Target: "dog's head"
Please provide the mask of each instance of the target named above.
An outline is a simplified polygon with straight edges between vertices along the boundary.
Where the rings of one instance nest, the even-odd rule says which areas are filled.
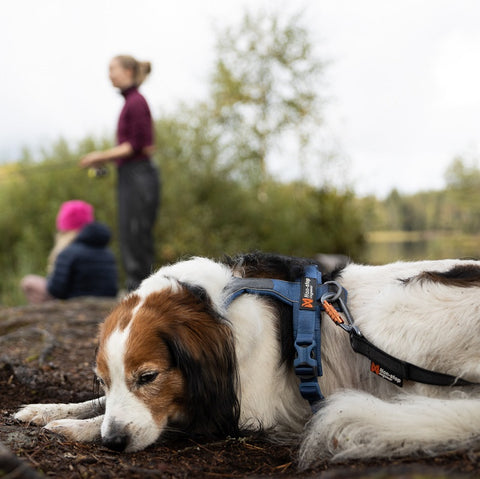
[[[191,260],[176,268],[169,267],[162,269],[143,283],[139,290],[126,298],[107,318],[101,327],[96,372],[106,394],[106,409],[101,431],[103,441],[106,446],[119,451],[141,450],[154,442],[172,426],[192,433],[215,437],[236,433],[239,419],[239,408],[236,392],[236,363],[231,329],[212,299],[222,286],[226,273],[220,270],[215,274],[218,265]],[[208,292],[202,285],[187,282],[190,268],[194,278],[200,267],[214,289]]]

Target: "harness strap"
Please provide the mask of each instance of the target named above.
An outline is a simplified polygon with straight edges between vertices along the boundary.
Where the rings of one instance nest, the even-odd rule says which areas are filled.
[[[234,277],[224,289],[225,298],[223,306],[227,307],[238,297],[243,294],[258,294],[272,297],[280,300],[289,305],[298,302],[299,294],[299,285],[296,283],[290,283],[285,281],[262,278],[240,278]]]
[[[326,294],[322,299],[322,303],[327,314],[336,324],[349,333],[351,346],[354,351],[366,357],[371,360],[370,371],[402,388],[404,379],[431,385],[444,386],[458,386],[479,385],[458,377],[425,369],[392,356],[375,346],[362,335],[358,328],[354,323],[349,311],[341,296],[337,294],[333,296]],[[346,321],[340,316],[339,311],[343,313]],[[335,309],[329,301],[338,305]]]
[[[293,324],[295,355],[294,364],[295,373],[300,380],[299,390],[303,398],[309,401],[311,405],[323,399],[317,378],[323,374],[321,363],[321,353],[320,310],[318,305],[319,293],[317,285],[321,286],[321,274],[315,265],[306,266],[304,276],[300,283],[299,303],[293,307]]]
[[[317,378],[322,375],[321,358],[321,339],[320,324],[321,312],[320,299],[324,294],[331,293],[331,287],[327,284],[322,284],[321,275],[316,265],[310,265],[305,268],[304,276],[300,281],[292,282],[272,279],[254,278],[233,278],[224,291],[225,297],[224,304],[227,308],[237,297],[244,293],[270,296],[292,307],[293,329],[295,353],[294,370],[300,381],[299,388],[303,398],[309,401],[313,409],[317,409],[313,405],[323,398]]]
[[[446,386],[465,386],[475,384],[458,377],[425,369],[394,357],[381,350],[368,341],[368,340],[353,329],[350,332],[350,339],[351,345],[354,351],[365,356],[371,360],[370,370],[381,377],[401,387],[404,379],[431,385]]]

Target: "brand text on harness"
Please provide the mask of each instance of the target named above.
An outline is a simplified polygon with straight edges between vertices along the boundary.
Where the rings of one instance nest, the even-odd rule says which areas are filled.
[[[313,310],[315,307],[316,296],[317,286],[317,282],[315,278],[303,277],[301,284],[301,302],[300,309],[307,310]]]

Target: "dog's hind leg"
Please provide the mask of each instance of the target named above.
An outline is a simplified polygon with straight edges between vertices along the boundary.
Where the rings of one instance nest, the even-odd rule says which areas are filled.
[[[44,426],[52,421],[60,419],[80,419],[93,418],[104,413],[105,405],[105,397],[100,398],[79,403],[59,404],[32,404],[22,407],[14,416],[15,419],[24,422],[28,422],[37,425]]]
[[[471,398],[460,392],[448,398],[432,398],[410,394],[404,394],[394,399],[386,401],[360,391],[344,391],[332,395],[326,400],[325,404],[311,420],[300,450],[300,467],[307,467],[322,459],[344,460],[357,458],[390,457],[408,456],[414,454],[432,456],[448,450],[462,449],[480,441],[480,399],[471,393]]]

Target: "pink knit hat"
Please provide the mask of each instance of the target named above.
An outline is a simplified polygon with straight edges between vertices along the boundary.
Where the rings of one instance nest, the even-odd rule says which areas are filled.
[[[94,208],[89,204],[80,200],[73,200],[62,203],[56,219],[57,231],[63,231],[78,230],[82,229],[85,225],[94,221]]]

